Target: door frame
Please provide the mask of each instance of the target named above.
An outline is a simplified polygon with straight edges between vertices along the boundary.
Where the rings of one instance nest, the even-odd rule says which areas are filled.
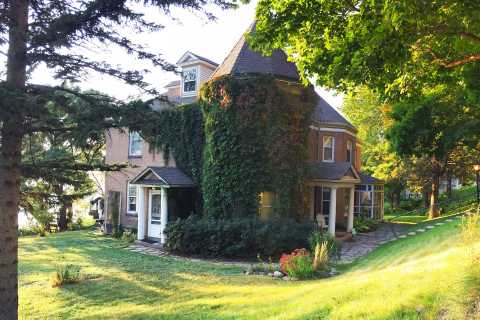
[[[148,210],[147,237],[152,238],[156,238],[160,239],[161,235],[161,220],[162,219],[158,220],[159,224],[152,224],[151,213],[152,215],[152,201],[153,195],[157,195],[161,197],[161,191],[161,190],[150,189],[149,193]],[[160,232],[158,232],[158,235],[152,236],[151,234],[152,230],[152,226],[158,226],[158,228]],[[162,205],[161,201],[161,198],[160,199],[160,209]]]

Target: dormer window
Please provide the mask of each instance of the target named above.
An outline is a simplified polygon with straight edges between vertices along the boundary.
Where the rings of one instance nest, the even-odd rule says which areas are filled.
[[[195,68],[190,68],[192,69],[187,69],[183,71],[183,92],[188,94],[189,93],[194,93],[196,92],[197,78],[197,69]]]
[[[323,139],[323,161],[326,162],[333,162],[334,160],[334,137],[332,136],[324,136]]]

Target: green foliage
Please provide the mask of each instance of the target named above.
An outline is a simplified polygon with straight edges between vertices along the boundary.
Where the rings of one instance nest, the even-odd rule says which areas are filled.
[[[312,258],[308,255],[295,255],[290,259],[288,264],[287,264],[285,269],[287,274],[290,278],[293,278],[302,280],[311,278],[314,276],[315,272]]]
[[[480,59],[480,23],[478,17],[480,13],[480,4],[476,1],[459,1],[455,0],[433,1],[400,1],[380,0],[362,1],[358,0],[348,1],[327,0],[323,1],[261,0],[257,7],[257,30],[250,38],[253,47],[268,52],[276,48],[286,48],[290,58],[296,62],[305,78],[315,78],[320,85],[345,90],[352,84],[365,84],[392,99],[407,95],[413,96],[422,90],[426,83],[447,83],[453,77],[468,79],[474,73]]]
[[[313,226],[307,223],[298,223],[291,219],[285,218],[273,218],[267,221],[261,221],[255,218],[237,218],[215,219],[211,217],[199,218],[191,215],[189,218],[169,223],[166,229],[167,240],[166,248],[170,251],[182,254],[212,257],[256,258],[258,254],[262,257],[277,257],[284,252],[289,252],[298,247],[304,247],[308,244],[307,237]]]
[[[131,230],[125,230],[122,235],[121,238],[123,240],[129,243],[133,243],[137,238],[137,233]]]
[[[204,157],[202,186],[207,214],[216,217],[229,217],[254,216],[258,213],[259,194],[263,191],[271,191],[277,195],[275,210],[279,215],[302,214],[304,202],[301,193],[306,172],[308,126],[316,98],[312,89],[293,84],[285,84],[269,76],[237,78],[226,76],[204,85],[201,96],[204,115],[206,143]]]
[[[363,217],[359,216],[354,219],[354,229],[358,232],[367,232],[374,231],[377,227],[379,222],[376,219]]]
[[[314,254],[313,262],[312,263],[313,269],[316,273],[318,271],[326,268],[328,264],[329,260],[330,253],[329,250],[329,245],[327,241],[325,241],[321,243],[317,243],[315,247]]]
[[[62,286],[66,284],[71,284],[76,283],[80,281],[81,276],[80,272],[81,268],[80,266],[71,264],[66,265],[57,267],[52,279],[51,280],[52,287],[58,287]]]
[[[162,150],[167,164],[170,159],[171,154],[174,157],[176,165],[184,172],[191,177],[197,185],[201,185],[203,154],[205,142],[203,126],[203,117],[201,107],[197,102],[192,104],[179,106],[170,106],[160,111],[153,114],[148,114],[151,119],[149,124],[143,124],[137,128],[148,142],[153,149],[157,149]],[[197,211],[201,212],[202,204],[201,193],[197,191],[196,203]]]
[[[309,242],[309,247],[312,252],[316,252],[317,246],[320,245],[326,244],[329,256],[332,257],[340,258],[342,245],[341,241],[337,240],[326,232],[320,231],[312,232],[308,240]]]

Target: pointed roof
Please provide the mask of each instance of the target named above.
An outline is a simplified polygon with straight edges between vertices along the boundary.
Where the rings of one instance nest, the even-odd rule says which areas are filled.
[[[186,51],[177,62],[176,64],[179,65],[187,64],[188,63],[192,63],[200,61],[204,62],[212,66],[213,67],[218,67],[218,63],[215,62],[211,60],[196,54],[189,51]]]
[[[271,56],[263,56],[261,53],[251,50],[246,40],[245,33],[237,43],[222,63],[209,78],[213,79],[225,75],[268,74],[282,78],[286,78],[295,80],[299,80],[299,76],[298,71],[294,63],[287,61],[287,55],[281,50],[274,50]],[[255,31],[256,23],[253,23],[246,32],[246,34],[251,33]]]
[[[191,187],[195,186],[194,182],[185,174],[179,169],[175,167],[158,167],[152,166],[148,167],[138,174],[130,183],[133,184],[137,184],[156,185],[172,187]]]
[[[319,95],[317,94],[318,101],[313,113],[312,118],[315,122],[324,123],[335,125],[341,125],[349,127],[355,130],[356,132],[356,128],[347,120],[333,107],[327,102]]]
[[[310,179],[313,180],[341,181],[348,181],[356,183],[360,183],[361,177],[350,162],[316,162],[310,164]]]

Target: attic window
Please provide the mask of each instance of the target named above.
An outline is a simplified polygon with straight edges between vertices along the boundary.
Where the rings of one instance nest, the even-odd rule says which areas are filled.
[[[197,71],[196,67],[191,69],[188,69],[183,71],[183,89],[184,93],[191,93],[196,91]]]

